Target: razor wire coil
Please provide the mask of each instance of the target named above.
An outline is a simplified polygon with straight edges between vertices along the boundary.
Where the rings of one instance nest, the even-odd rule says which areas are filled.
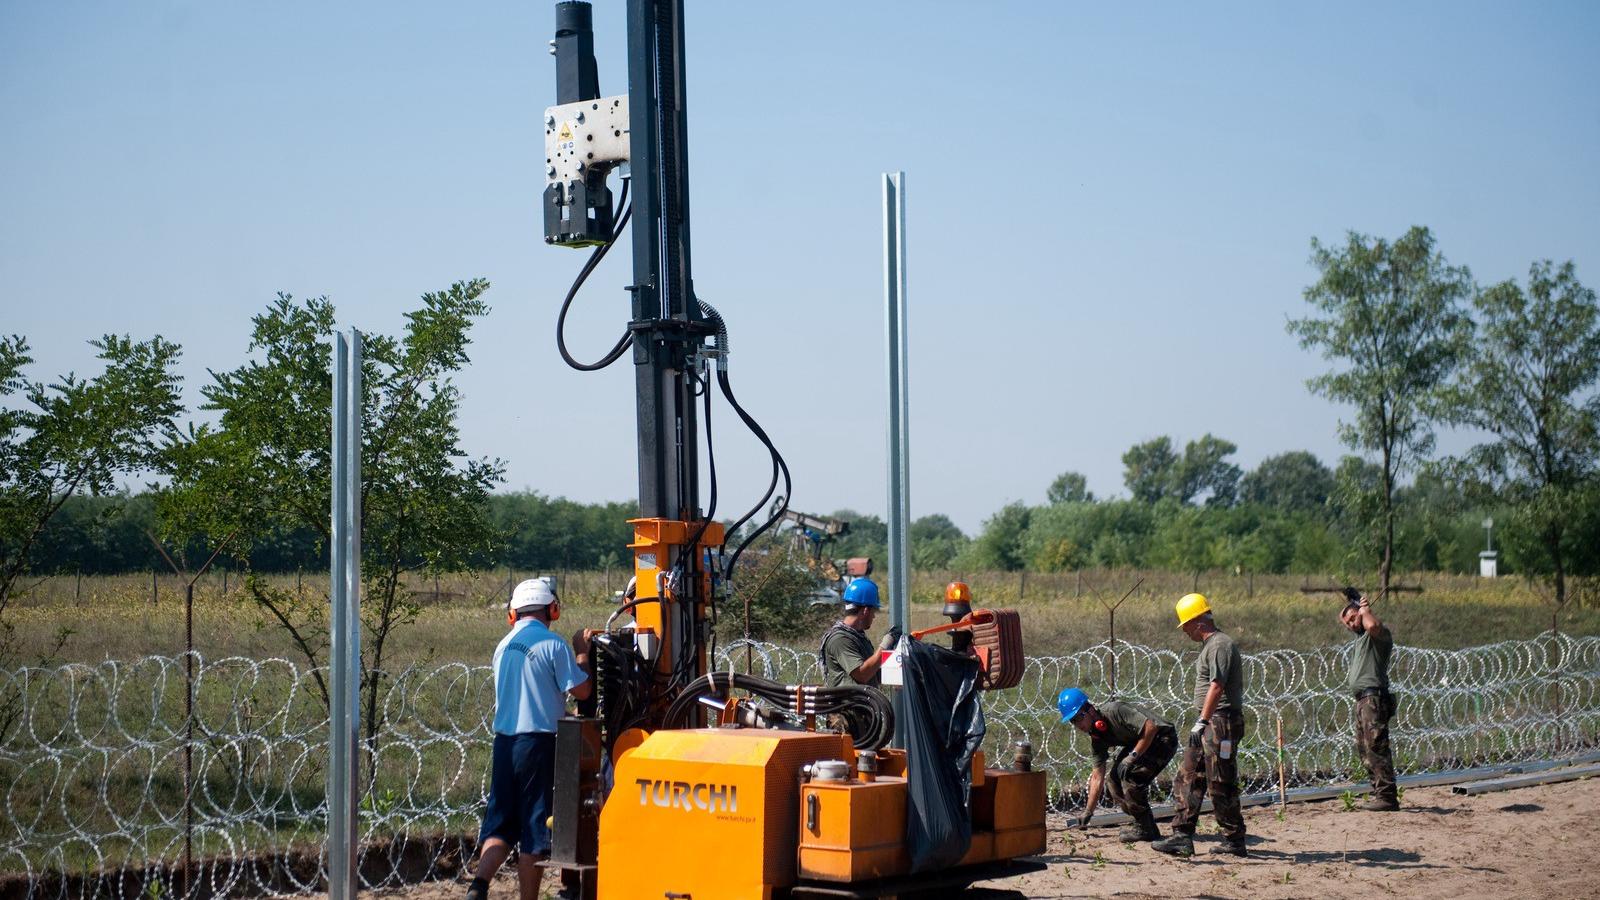
[[[184,717],[185,658],[181,655],[0,671],[0,751],[0,879],[24,879],[26,898],[128,899],[193,895],[288,895],[315,892],[324,884],[328,718],[324,694],[327,672],[284,659],[196,658],[193,723]],[[390,887],[458,872],[477,830],[488,790],[495,685],[488,666],[446,662],[387,673],[362,755],[361,878],[366,888]],[[1600,638],[1547,635],[1452,651],[1395,647],[1389,674],[1400,705],[1390,731],[1398,772],[1423,773],[1575,755],[1600,745]],[[1032,743],[1035,768],[1048,772],[1056,811],[1076,802],[1092,764],[1086,737],[1058,721],[1053,700],[1061,687],[1078,686],[1094,700],[1125,699],[1184,730],[1194,717],[1193,656],[1116,641],[1062,655],[1029,657],[1021,685],[983,694],[990,764],[1007,762],[1016,741]],[[1283,763],[1288,788],[1326,786],[1364,778],[1352,741],[1354,700],[1346,686],[1349,646],[1303,651],[1275,650],[1245,654],[1246,737],[1240,744],[1240,773],[1245,793],[1278,789],[1278,722],[1284,733]],[[715,669],[751,672],[784,683],[816,682],[820,674],[815,651],[737,640],[718,650]],[[192,723],[192,793],[196,869],[184,877],[183,749]]]

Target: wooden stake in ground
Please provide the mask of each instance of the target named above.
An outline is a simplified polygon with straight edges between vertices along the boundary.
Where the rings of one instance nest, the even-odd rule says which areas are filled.
[[[1279,811],[1281,816],[1285,809],[1287,799],[1285,761],[1285,749],[1281,713],[1275,713],[1276,723],[1277,755],[1279,782]]]

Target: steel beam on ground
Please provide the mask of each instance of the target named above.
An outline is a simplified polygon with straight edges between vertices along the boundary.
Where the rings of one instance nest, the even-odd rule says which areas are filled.
[[[1600,765],[1590,765],[1508,777],[1470,782],[1452,787],[1452,793],[1469,796],[1496,791],[1555,783],[1600,775]]]
[[[1400,788],[1417,788],[1458,785],[1506,776],[1547,771],[1564,767],[1600,761],[1600,752],[1590,752],[1570,758],[1547,760],[1402,776],[1395,779]],[[1351,782],[1330,786],[1297,788],[1286,792],[1285,802],[1312,802],[1338,798],[1348,791],[1359,794],[1370,790],[1369,782]],[[1279,802],[1279,793],[1275,790],[1241,795],[1241,807],[1263,806]],[[1110,826],[1131,823],[1133,819],[1124,813],[1096,813],[1088,822],[1094,826]],[[1153,816],[1158,819],[1170,818],[1176,812],[1171,803],[1152,807]],[[1208,797],[1202,804],[1201,813],[1211,812],[1214,807]],[[1076,817],[1069,817],[1064,828],[1076,827],[1080,820]]]

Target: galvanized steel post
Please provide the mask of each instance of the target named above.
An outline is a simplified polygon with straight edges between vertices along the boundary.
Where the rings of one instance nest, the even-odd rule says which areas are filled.
[[[361,547],[362,337],[354,328],[348,336],[337,334],[334,348],[332,483],[330,708],[327,859],[329,900],[352,900],[358,889],[359,708]]]
[[[888,590],[892,606],[892,622],[903,631],[909,632],[910,573],[909,436],[907,303],[906,299],[905,224],[905,173],[897,172],[883,174],[884,248],[884,265],[889,415],[887,433],[888,465]]]

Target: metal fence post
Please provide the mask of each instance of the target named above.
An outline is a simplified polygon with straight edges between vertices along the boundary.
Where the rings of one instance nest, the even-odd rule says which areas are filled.
[[[362,338],[353,328],[348,336],[336,335],[334,358],[332,482],[330,709],[328,806],[328,887],[330,900],[352,900],[358,889],[358,810],[360,643],[359,619],[361,544],[360,475],[362,380],[361,376]]]
[[[909,611],[910,600],[909,409],[907,390],[909,381],[906,289],[904,172],[883,174],[884,257],[888,398],[888,590],[892,603],[892,623],[904,632],[910,632]]]

